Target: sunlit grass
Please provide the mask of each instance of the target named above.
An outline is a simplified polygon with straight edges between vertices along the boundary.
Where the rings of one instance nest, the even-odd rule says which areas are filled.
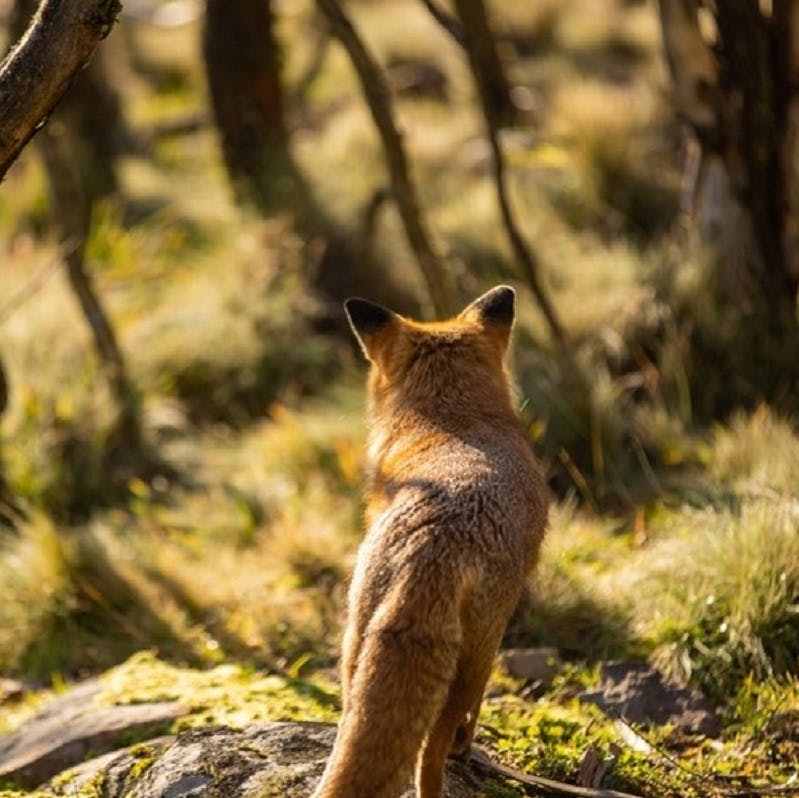
[[[650,6],[603,0],[587,14],[583,2],[498,3],[494,14],[512,79],[532,102],[523,128],[503,132],[514,208],[575,347],[575,373],[556,364],[546,326],[510,252],[489,177],[490,159],[464,56],[417,2],[353,3],[353,17],[381,60],[397,56],[427,60],[445,71],[449,94],[445,102],[399,98],[396,110],[432,232],[465,296],[507,280],[519,288],[515,348],[521,401],[533,445],[547,463],[558,498],[531,592],[508,629],[507,645],[553,644],[571,664],[536,707],[517,695],[521,686],[495,680],[482,720],[482,738],[505,762],[572,779],[587,744],[607,752],[618,739],[610,722],[574,701],[574,691],[593,680],[595,663],[608,657],[651,658],[663,671],[704,688],[723,709],[726,725],[722,744],[698,742],[683,760],[701,771],[736,772],[743,757],[753,779],[780,781],[794,756],[789,713],[799,709],[794,671],[799,653],[799,443],[795,422],[762,407],[703,430],[694,428],[691,400],[702,399],[703,375],[691,372],[684,335],[654,284],[665,279],[696,299],[693,313],[703,315],[699,259],[683,268],[679,239],[670,232],[680,168],[663,98],[656,13]],[[125,199],[97,207],[88,252],[89,267],[114,322],[141,400],[144,435],[168,468],[109,486],[106,459],[116,417],[88,332],[59,267],[1,326],[0,345],[11,383],[11,403],[2,421],[2,473],[21,506],[16,530],[0,533],[0,671],[49,683],[106,669],[145,649],[106,678],[117,700],[176,698],[195,703],[189,723],[244,723],[268,717],[333,718],[336,689],[324,680],[336,663],[349,573],[361,533],[364,364],[345,341],[316,333],[316,322],[341,311],[324,305],[312,288],[320,243],[299,237],[287,219],[258,220],[234,206],[212,129],[155,144],[152,159],[130,155],[120,164]],[[293,129],[295,154],[322,207],[356,236],[367,200],[388,181],[379,143],[345,54],[334,45]],[[30,152],[8,177],[0,202],[4,286],[11,297],[56,255],[57,243],[42,234],[49,210],[42,166]],[[178,82],[171,89],[130,76],[130,122],[142,130],[173,115],[204,107],[196,30],[187,29],[165,50],[161,34],[140,35],[143,56]],[[378,216],[373,251],[425,308],[425,290],[391,200]],[[626,751],[610,779],[613,785],[651,795],[701,795],[703,786]],[[291,82],[307,61],[310,2],[279,8]],[[37,693],[28,705],[5,710],[0,728],[21,722],[40,700]],[[669,746],[669,730],[653,733],[657,745]]]
[[[794,502],[766,502],[762,500],[746,500],[738,511],[695,511],[673,519],[670,537],[651,552],[652,566],[641,575],[640,593],[643,598],[637,609],[643,629],[658,643],[654,660],[682,679],[694,678],[718,698],[726,697],[748,673],[759,679],[794,672],[799,654],[799,509]]]

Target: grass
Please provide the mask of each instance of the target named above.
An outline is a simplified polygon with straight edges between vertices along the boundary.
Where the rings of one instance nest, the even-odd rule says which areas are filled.
[[[482,719],[481,740],[505,763],[572,780],[588,747],[617,758],[606,785],[650,796],[713,795],[720,777],[735,775],[757,785],[784,782],[796,757],[799,578],[799,441],[795,421],[761,403],[702,424],[724,390],[723,379],[692,357],[689,311],[712,331],[720,312],[703,300],[702,261],[674,228],[680,165],[664,91],[654,10],[606,0],[587,14],[584,2],[494,5],[513,82],[529,103],[526,128],[505,133],[513,202],[574,345],[577,371],[565,372],[554,357],[543,320],[517,271],[498,220],[481,126],[463,56],[417,3],[353,4],[355,20],[384,62],[399,57],[433,61],[447,77],[447,104],[402,97],[396,106],[424,206],[464,298],[493,283],[512,281],[520,291],[514,354],[520,401],[532,443],[547,465],[556,499],[542,561],[505,638],[508,645],[554,644],[569,663],[552,687],[534,690],[495,673]],[[105,671],[111,701],[179,698],[192,704],[187,724],[246,723],[265,717],[334,718],[338,699],[333,678],[348,578],[360,535],[364,364],[351,342],[320,332],[339,313],[313,290],[320,248],[298,236],[287,218],[259,220],[233,206],[211,129],[155,144],[151,157],[129,156],[120,164],[125,196],[96,208],[88,251],[91,273],[109,309],[140,396],[144,434],[164,468],[150,474],[108,467],[116,417],[83,320],[54,261],[58,245],[49,237],[46,182],[34,154],[26,153],[0,192],[1,263],[9,297],[24,296],[31,279],[44,278],[0,323],[0,344],[11,381],[10,407],[2,419],[1,469],[15,504],[13,529],[0,528],[0,672],[29,679],[37,687],[25,704],[3,707],[4,729],[18,725],[66,681]],[[295,153],[319,200],[351,231],[374,189],[387,181],[379,147],[344,54],[333,46],[296,126]],[[615,657],[649,658],[670,675],[704,688],[724,715],[722,740],[685,742],[671,729],[638,730],[682,767],[627,745],[618,727],[574,696],[596,678],[596,663]],[[149,77],[130,71],[123,78],[130,124],[144,129],[175,114],[203,109],[196,30],[188,27],[170,49],[140,29],[136,34]],[[389,204],[377,218],[374,253],[423,309],[426,298],[396,213]],[[308,2],[279,9],[290,83],[307,61]]]

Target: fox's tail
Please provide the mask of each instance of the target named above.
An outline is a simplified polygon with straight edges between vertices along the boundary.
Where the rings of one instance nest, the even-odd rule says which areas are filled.
[[[460,629],[450,627],[451,635],[442,633],[442,625],[436,624],[436,636],[427,634],[426,623],[419,623],[418,616],[408,624],[409,607],[406,603],[401,617],[380,624],[380,628],[367,632],[362,642],[334,749],[322,779],[312,798],[396,798],[410,779],[419,750],[445,703],[457,669]]]

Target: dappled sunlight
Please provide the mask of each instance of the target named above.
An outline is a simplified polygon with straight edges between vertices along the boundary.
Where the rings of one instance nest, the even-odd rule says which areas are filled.
[[[466,52],[418,0],[342,3],[386,80],[398,156],[375,125],[385,91],[364,92],[362,76],[311,0],[271,3],[280,54],[279,120],[265,116],[255,143],[264,159],[248,176],[233,175],[203,50],[204,3],[187,23],[170,29],[125,12],[106,47],[109,82],[122,101],[114,164],[117,186],[106,196],[87,196],[80,267],[117,339],[124,380],[98,341],[99,320],[63,262],[77,252],[38,140],[26,148],[0,187],[0,377],[0,493],[0,675],[21,679],[22,697],[0,695],[0,734],[19,726],[72,684],[99,675],[107,705],[179,700],[188,709],[167,731],[283,720],[337,722],[341,705],[339,664],[348,588],[363,530],[367,470],[366,361],[352,336],[341,302],[355,294],[427,321],[449,303],[456,310],[493,285],[515,288],[515,321],[508,358],[526,438],[544,470],[553,502],[542,554],[503,637],[504,649],[544,648],[557,662],[555,677],[515,676],[496,658],[476,737],[498,762],[542,776],[654,798],[707,798],[782,785],[796,769],[799,707],[799,395],[795,306],[778,315],[780,249],[744,251],[767,228],[710,218],[721,245],[740,227],[738,273],[710,244],[700,206],[707,167],[663,50],[658,7],[628,0],[498,0],[486,4],[513,112],[496,133],[506,166],[509,210],[531,255],[531,278],[502,219],[486,116]],[[705,693],[723,725],[719,738],[692,736],[668,724],[633,726],[580,699],[609,660],[648,662],[667,677]],[[288,167],[264,156],[270,120],[286,146]],[[426,238],[444,286],[436,297],[419,237]],[[608,766],[599,784],[583,771],[589,752]],[[413,193],[422,233],[409,234],[407,198]],[[68,124],[56,110],[46,130],[66,139]],[[17,792],[0,779],[0,798],[56,794]],[[397,189],[397,159],[406,161],[408,189]],[[564,331],[562,340],[544,309],[543,294]],[[78,147],[69,172],[89,171]],[[498,780],[494,796],[522,795]]]

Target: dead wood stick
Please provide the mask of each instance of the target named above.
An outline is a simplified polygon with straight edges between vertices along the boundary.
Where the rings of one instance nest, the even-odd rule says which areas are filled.
[[[562,796],[578,796],[582,798],[641,798],[641,796],[607,789],[582,787],[538,776],[530,775],[494,762],[483,749],[475,745],[472,748],[470,761],[472,765],[488,774],[498,775],[545,791],[550,794]]]

